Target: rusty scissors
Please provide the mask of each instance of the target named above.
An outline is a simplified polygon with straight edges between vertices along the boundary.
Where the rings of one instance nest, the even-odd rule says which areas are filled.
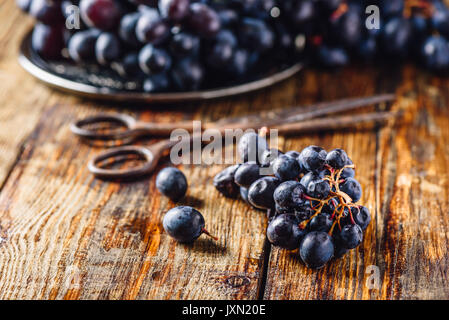
[[[382,94],[368,97],[346,99],[300,107],[293,107],[274,110],[238,117],[225,118],[215,122],[202,123],[202,130],[211,129],[219,130],[223,134],[226,129],[252,129],[256,130],[265,127],[278,130],[278,134],[287,135],[324,130],[333,130],[352,127],[361,123],[380,123],[397,116],[397,112],[384,111],[362,114],[336,116],[326,118],[321,116],[343,112],[380,103],[389,102],[395,99],[395,94]],[[93,141],[112,142],[122,144],[128,144],[143,136],[168,137],[174,129],[183,129],[192,134],[193,129],[192,121],[185,121],[173,123],[161,123],[140,121],[126,114],[114,113],[110,114],[100,114],[77,121],[71,125],[71,131],[82,139]],[[137,178],[152,172],[164,153],[180,141],[167,139],[147,146],[123,145],[106,150],[93,158],[88,164],[88,170],[98,178],[105,179],[130,179]],[[128,169],[109,169],[100,165],[108,160],[114,162],[125,156],[136,156],[144,161],[141,166]],[[122,128],[104,131],[94,127],[102,124],[119,126]],[[189,142],[196,138],[194,133]]]

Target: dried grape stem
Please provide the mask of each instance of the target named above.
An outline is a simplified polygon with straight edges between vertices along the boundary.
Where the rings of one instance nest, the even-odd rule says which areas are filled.
[[[216,241],[218,241],[218,237],[216,237],[210,234],[207,230],[203,228],[202,231],[203,234],[205,234],[210,237]]]
[[[302,221],[299,225],[300,229],[305,229],[310,221],[317,216],[322,213],[323,207],[335,198],[338,198],[339,202],[339,205],[335,207],[334,211],[331,218],[335,220],[328,234],[331,235],[337,223],[341,231],[340,220],[344,217],[345,209],[347,209],[351,220],[351,223],[355,224],[354,220],[352,216],[352,207],[358,207],[352,203],[352,199],[347,194],[340,190],[339,185],[340,181],[342,180],[340,176],[342,172],[345,168],[350,168],[354,169],[356,165],[347,165],[342,168],[337,170],[327,165],[326,164],[326,168],[330,171],[330,175],[324,176],[326,177],[322,178],[329,182],[331,189],[328,197],[324,199],[319,199],[308,196],[305,196],[305,199],[311,201],[311,208],[315,211],[313,215],[306,220]],[[312,202],[312,201],[319,202],[315,207]]]

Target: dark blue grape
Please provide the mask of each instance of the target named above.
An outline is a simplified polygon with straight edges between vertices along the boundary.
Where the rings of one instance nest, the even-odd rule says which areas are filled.
[[[250,203],[257,208],[264,209],[270,209],[275,207],[275,203],[273,197],[274,192],[281,182],[280,180],[274,177],[264,177],[255,181],[250,187],[248,191],[248,198]]]
[[[176,207],[168,211],[165,215],[163,219],[163,225],[164,229],[169,235],[175,239],[180,242],[191,242],[195,240],[202,234],[205,232],[205,222],[204,218],[200,212],[191,207],[185,206],[179,206],[181,207]]]
[[[295,216],[299,219],[297,220],[303,221],[309,219],[315,212],[312,208],[309,200],[306,200],[301,203],[301,204],[294,207]]]
[[[258,19],[250,18],[244,18],[241,22],[238,34],[240,41],[245,47],[255,51],[262,52],[270,49],[274,47],[275,41],[275,36],[273,30],[263,21]]]
[[[301,27],[303,28],[309,24],[314,20],[317,15],[316,5],[315,1],[311,0],[305,0],[301,1],[293,1],[291,6],[286,7],[286,12],[293,24],[297,27]]]
[[[124,15],[121,20],[118,32],[120,39],[129,45],[135,47],[139,47],[140,43],[137,37],[136,32],[136,27],[140,17],[142,13],[138,12],[135,12]]]
[[[249,204],[248,195],[248,188],[240,187],[240,195],[243,200]]]
[[[417,42],[419,42],[423,40],[430,30],[429,22],[427,18],[424,16],[419,15],[415,15],[410,18],[410,19],[412,26],[413,33],[416,38]]]
[[[150,43],[156,45],[161,43],[165,41],[169,35],[169,27],[166,22],[162,19],[156,10],[151,9],[145,10],[139,18],[136,27],[136,35],[139,41],[143,43]]]
[[[189,58],[185,58],[175,64],[172,70],[172,76],[175,84],[179,90],[186,91],[195,91],[199,89],[204,81],[204,77],[205,71],[203,67],[197,60]]]
[[[223,30],[215,37],[215,42],[211,50],[208,55],[207,61],[210,66],[217,69],[222,68],[226,68],[228,64],[231,60],[234,54],[235,50],[237,46],[237,40],[233,33],[228,30]]]
[[[259,163],[259,160],[264,151],[268,149],[268,144],[265,138],[261,137],[257,133],[253,132],[248,132],[243,135],[239,140],[237,150],[238,148],[238,152],[240,159],[244,162],[253,161]]]
[[[315,172],[311,171],[304,175],[300,181],[301,185],[307,190],[308,187],[311,181],[317,181],[322,180],[322,179],[324,176],[324,171],[319,172]]]
[[[294,34],[288,30],[288,28],[282,23],[275,23],[273,27],[276,35],[276,41],[277,47],[281,48],[283,50],[289,50],[294,48],[295,47],[295,43]]]
[[[331,190],[329,181],[322,179],[318,179],[320,180],[313,180],[308,183],[306,191],[308,195],[314,198],[323,199],[327,198],[329,195]]]
[[[296,151],[289,151],[284,154],[286,155],[293,158],[297,160],[299,165],[300,165],[300,172],[306,174],[307,172],[308,171],[304,168],[303,167],[300,160],[300,152]]]
[[[294,215],[282,214],[273,219],[269,224],[267,230],[267,236],[270,243],[276,246],[289,250],[293,250],[299,247],[301,241],[304,237],[306,235],[306,231],[299,228],[299,222]]]
[[[273,161],[273,169],[275,176],[279,179],[283,181],[292,180],[298,178],[300,171],[300,166],[297,160],[293,158],[286,155],[281,155]]]
[[[273,196],[274,198],[275,204],[281,208],[293,208],[300,205],[304,202],[305,189],[299,182],[295,181],[285,181],[278,186],[275,191]]]
[[[29,11],[30,15],[37,19],[40,22],[46,25],[56,25],[60,24],[64,21],[64,17],[62,11],[61,5],[58,1],[38,0],[33,0],[29,7]]]
[[[104,30],[111,30],[117,27],[123,14],[122,10],[116,1],[112,0],[81,0],[79,5],[80,9],[81,16],[83,20],[89,27],[96,28]]]
[[[182,198],[185,194],[187,190],[187,180],[185,176],[179,169],[172,167],[162,169],[157,176],[156,181],[156,187],[161,193],[169,198],[174,201],[177,201]]]
[[[103,65],[107,65],[111,63],[120,59],[122,52],[121,44],[120,41],[115,34],[107,32],[103,32],[98,38],[96,42],[95,50],[96,58],[99,64]]]
[[[240,187],[236,184],[234,179],[235,173],[239,167],[239,165],[235,165],[228,167],[223,170],[214,177],[213,183],[216,189],[225,196],[232,198],[237,198],[240,193]]]
[[[329,232],[334,222],[332,218],[331,219],[331,214],[324,213],[320,213],[310,221],[309,226],[310,230],[313,231]]]
[[[323,169],[326,159],[326,155],[327,155],[326,151],[322,148],[317,146],[310,146],[303,149],[299,157],[299,160],[303,168],[308,171],[319,171]]]
[[[364,207],[365,206],[361,206],[359,207],[355,207],[351,208],[352,216],[356,224],[359,225],[362,230],[365,230],[368,226],[371,220],[371,216],[369,211],[368,208]]]
[[[120,60],[121,61],[116,62],[111,65],[121,76],[126,77],[134,77],[142,73],[142,72],[139,65],[138,53],[136,52],[131,52],[127,54]]]
[[[203,37],[208,38],[215,36],[221,28],[221,22],[217,12],[207,5],[202,3],[192,3],[190,6],[190,13],[187,19],[187,23],[190,28],[196,33]]]
[[[169,78],[166,73],[158,73],[160,74],[151,75],[143,81],[143,88],[144,92],[149,93],[153,93],[164,92],[169,91],[171,87],[171,83]]]
[[[260,163],[262,167],[269,167],[271,164],[272,166],[273,161],[281,155],[283,154],[279,149],[271,148],[270,149],[266,149],[262,154],[261,156]]]
[[[240,165],[240,166],[236,171],[234,176],[234,180],[236,184],[242,187],[249,188],[253,182],[254,182],[260,178],[261,178],[260,169],[261,169],[259,165],[255,162],[247,162]]]
[[[340,178],[345,179],[350,177],[354,177],[355,175],[355,170],[352,168],[344,168],[341,173],[340,176]],[[353,164],[352,160],[348,157],[346,164],[347,165],[353,165]]]
[[[361,199],[362,195],[362,189],[360,184],[356,179],[352,178],[348,178],[341,184],[340,185],[340,190],[348,195],[352,200],[355,203]]]
[[[298,160],[300,155],[301,154],[297,151],[289,151],[284,154],[286,155],[293,158]]]
[[[241,77],[247,74],[251,67],[257,62],[258,58],[258,54],[254,52],[252,53],[245,49],[237,49],[227,67],[226,73],[234,77]]]
[[[34,51],[38,53],[42,58],[47,59],[58,59],[62,57],[61,51],[64,47],[64,42],[63,31],[61,27],[55,26],[50,26],[39,23],[34,27],[32,35],[31,45]]]
[[[339,44],[349,48],[353,48],[361,41],[363,33],[364,27],[364,21],[362,16],[358,5],[349,5],[348,10],[337,19],[333,21],[330,27],[333,32],[334,40],[337,40]]]
[[[338,237],[340,242],[342,246],[348,249],[353,249],[360,245],[363,239],[363,232],[359,225],[355,224],[346,224],[339,233]]]
[[[70,56],[74,61],[79,62],[85,62],[93,60],[95,57],[95,48],[97,40],[100,34],[100,31],[96,29],[89,29],[87,30],[78,32],[73,35],[70,39],[68,45],[68,51]]]
[[[294,209],[290,207],[282,207],[278,205],[275,202],[275,206],[274,208],[276,213],[279,214],[292,214],[294,213]]]
[[[222,9],[224,10],[220,10],[217,12],[222,26],[225,27],[231,27],[235,25],[238,21],[239,20],[239,16],[237,12],[235,10],[229,9]]]
[[[162,16],[170,19],[174,21],[180,21],[186,17],[189,13],[189,10],[190,0],[159,0],[159,11],[161,12]]]
[[[433,13],[430,20],[432,27],[446,37],[449,37],[449,10],[444,3],[438,1],[434,1],[433,3],[434,7]]]
[[[386,54],[392,57],[405,58],[409,52],[410,47],[413,36],[412,30],[412,26],[410,20],[403,18],[393,18],[388,21],[382,31],[381,37],[382,41],[383,49]]]
[[[404,0],[381,0],[380,2],[380,6],[382,14],[387,17],[396,16],[401,16],[404,10]]]
[[[311,268],[318,269],[322,267],[331,259],[334,254],[334,245],[331,237],[327,233],[323,232],[312,231],[305,236],[300,245],[300,254],[301,258],[306,265]]]
[[[322,211],[324,213],[332,215],[334,212],[339,203],[339,202],[338,198],[333,198],[329,200],[328,200],[326,204],[323,206]]]
[[[164,72],[171,68],[172,60],[170,55],[163,49],[154,47],[152,44],[146,44],[141,50],[139,54],[139,65],[144,73],[152,75]]]
[[[424,43],[422,49],[422,55],[423,61],[426,67],[434,71],[439,72],[449,70],[449,42],[441,36],[430,36]]]
[[[335,169],[342,169],[346,164],[348,160],[348,157],[345,151],[341,149],[334,149],[327,154],[326,159],[326,164]]]
[[[170,46],[171,51],[175,56],[180,57],[185,57],[195,55],[199,52],[200,46],[200,38],[190,33],[184,32],[179,32],[173,36]]]

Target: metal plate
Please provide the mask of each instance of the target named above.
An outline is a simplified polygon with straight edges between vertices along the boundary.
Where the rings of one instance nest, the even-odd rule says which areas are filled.
[[[248,82],[227,87],[213,88],[201,91],[164,93],[158,93],[150,94],[139,91],[139,81],[125,81],[113,71],[102,69],[95,65],[78,66],[69,60],[55,61],[45,61],[36,54],[31,48],[31,30],[23,39],[20,51],[19,62],[23,68],[35,77],[52,87],[77,95],[90,98],[115,101],[138,102],[144,102],[148,103],[155,102],[177,102],[212,99],[237,95],[269,87],[298,73],[304,66],[300,63],[296,63],[289,66],[277,67],[262,76],[256,77]]]

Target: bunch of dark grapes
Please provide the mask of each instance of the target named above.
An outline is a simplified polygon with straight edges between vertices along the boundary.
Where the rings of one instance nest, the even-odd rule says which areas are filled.
[[[336,67],[345,65],[352,60],[358,60],[364,62],[382,63],[386,61],[397,63],[402,61],[411,60],[431,71],[442,74],[449,72],[449,9],[444,0],[361,0],[353,1],[337,0],[333,1],[323,0],[318,0],[314,3],[322,4],[329,9],[330,14],[318,21],[318,25],[310,31],[308,35],[315,54],[315,61],[322,66],[329,67]],[[372,21],[366,13],[366,8],[371,5],[377,6],[380,10],[379,28],[366,28]]]
[[[294,38],[301,35],[285,22],[281,16],[279,0],[261,0],[227,1],[213,0],[205,1],[183,0],[81,0],[77,1],[59,0],[17,0],[18,5],[38,21],[32,36],[32,48],[45,59],[68,58],[81,65],[96,64],[101,67],[116,72],[124,78],[136,80],[145,92],[190,91],[245,81],[251,79],[258,71],[289,64],[297,60],[297,56],[302,48]],[[79,8],[81,20],[80,29],[67,29],[67,22],[74,23],[73,4]]]
[[[247,133],[239,141],[238,150],[242,163],[227,168],[214,177],[214,185],[224,196],[236,198],[240,196],[253,207],[267,211],[269,222],[266,235],[273,245],[290,250],[299,249],[300,256],[306,265],[312,268],[321,268],[333,257],[338,258],[344,255],[348,250],[356,248],[363,241],[363,232],[371,221],[369,209],[356,203],[362,198],[362,189],[360,184],[355,178],[355,166],[344,150],[336,149],[329,152],[318,146],[308,146],[300,152],[290,150],[284,154],[277,149],[269,149],[267,141],[255,133]]]
[[[432,71],[443,72],[449,70],[449,9],[442,0],[421,0],[417,1],[389,0],[199,0],[16,0],[18,6],[38,20],[33,33],[32,46],[44,59],[58,59],[66,57],[80,64],[92,63],[114,71],[126,79],[136,80],[146,92],[189,91],[247,81],[256,76],[259,71],[305,59],[323,67],[340,67],[355,59],[374,62],[412,58]],[[377,5],[380,10],[380,29],[368,29],[365,23],[369,15],[365,12],[367,5]],[[66,20],[73,22],[72,5],[78,6],[81,18],[79,29],[67,29]]]
[[[32,46],[44,59],[59,59],[65,56],[80,64],[93,63],[113,70],[126,79],[136,79],[145,92],[188,91],[246,81],[255,75],[257,70],[266,70],[269,65],[287,64],[302,59],[307,59],[325,67],[340,67],[355,59],[374,62],[412,58],[433,71],[442,73],[449,70],[449,10],[442,0],[415,1],[393,0],[374,0],[370,1],[352,0],[182,0],[16,0],[18,6],[38,20],[33,33]],[[380,10],[380,29],[366,29],[365,22],[368,16],[365,12],[367,5],[377,5]],[[69,8],[73,5],[78,6],[81,18],[79,29],[66,29],[66,19],[74,19]]]

